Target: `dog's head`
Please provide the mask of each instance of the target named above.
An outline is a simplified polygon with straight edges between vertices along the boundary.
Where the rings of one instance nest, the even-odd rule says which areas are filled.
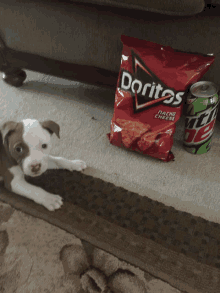
[[[18,164],[26,175],[34,177],[40,175],[46,171],[48,167],[48,156],[52,148],[51,140],[51,136],[54,132],[59,139],[59,133],[60,129],[59,125],[53,121],[49,120],[41,122],[33,119],[26,119],[21,122],[17,122],[9,121],[3,124],[0,129],[2,135],[3,145],[5,149],[7,154],[13,162],[14,164]]]

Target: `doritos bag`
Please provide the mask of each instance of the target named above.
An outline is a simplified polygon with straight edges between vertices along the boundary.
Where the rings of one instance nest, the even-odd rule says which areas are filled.
[[[174,156],[171,151],[175,129],[175,124],[181,116],[186,89],[200,79],[208,70],[210,66],[214,61],[214,56],[202,55],[182,52],[173,50],[171,47],[165,47],[155,43],[126,36],[122,36],[123,48],[115,98],[114,114],[111,123],[111,131],[108,135],[110,142],[114,145],[127,148],[166,161],[174,160]]]

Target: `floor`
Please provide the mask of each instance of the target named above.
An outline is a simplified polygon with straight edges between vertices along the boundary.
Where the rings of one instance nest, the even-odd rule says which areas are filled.
[[[85,293],[89,291],[83,290],[83,283],[79,272],[81,268],[86,269],[87,265],[82,256],[83,254],[90,255],[84,249],[81,240],[73,235],[40,219],[30,216],[12,208],[8,204],[0,203],[0,261],[0,291],[10,293],[74,293]],[[92,269],[98,269],[101,275],[108,280],[119,269],[125,270],[130,272],[134,275],[131,280],[129,277],[117,275],[116,289],[110,292],[128,293],[126,286],[129,286],[130,292],[145,293],[180,293],[182,292],[162,280],[154,277],[151,273],[145,272],[135,267],[96,247],[92,254],[93,260],[90,264]],[[110,286],[112,284],[106,283]]]
[[[109,142],[106,135],[110,129],[110,123],[114,108],[114,92],[109,90],[87,85],[33,72],[27,71],[27,80],[22,88],[13,88],[0,80],[0,121],[17,120],[28,118],[35,118],[40,120],[51,119],[60,124],[61,130],[61,139],[53,137],[54,148],[52,154],[72,159],[83,159],[92,169],[94,174],[89,174],[89,169],[85,173],[102,179],[136,192],[143,196],[147,196],[179,209],[215,222],[220,223],[220,200],[218,195],[220,188],[219,173],[220,153],[219,149],[220,141],[220,122],[216,123],[211,152],[207,154],[195,156],[188,153],[182,148],[182,141],[184,122],[183,117],[178,123],[172,151],[177,159],[173,162],[167,163],[113,146]],[[53,242],[57,248],[56,233],[63,233],[66,242],[81,242],[72,235],[66,234],[61,230],[43,222],[27,216],[15,210],[14,214],[15,218],[7,228],[7,223],[4,229],[16,229],[16,219],[25,223],[26,231],[31,231],[37,222],[38,231],[33,241],[42,240],[41,226],[48,230],[52,229],[53,233],[52,240],[48,239],[49,243],[44,242],[43,246]],[[175,293],[180,291],[157,279],[154,283],[159,286],[148,292],[154,293]],[[39,262],[35,259],[38,272],[43,275],[44,261]],[[23,249],[26,244],[22,242],[19,248]],[[59,264],[58,271],[62,271]],[[42,290],[38,292],[52,292]],[[10,254],[13,247],[8,250]],[[9,207],[4,205],[4,209]]]
[[[14,88],[0,81],[1,98],[0,103],[0,121],[17,120],[28,118],[35,118],[40,120],[51,119],[60,124],[61,130],[61,139],[53,137],[54,143],[53,154],[73,159],[82,159],[90,166],[97,170],[93,175],[127,189],[174,207],[179,210],[188,212],[196,216],[200,216],[208,220],[220,223],[220,200],[218,195],[220,190],[219,170],[220,160],[220,122],[216,123],[214,135],[212,141],[212,147],[209,153],[201,155],[193,155],[186,152],[182,146],[184,123],[183,116],[178,123],[174,139],[174,144],[172,150],[175,156],[175,161],[166,163],[153,158],[113,146],[109,142],[106,135],[110,130],[110,123],[114,109],[114,91],[83,84],[29,71],[27,71],[27,79],[22,88]]]

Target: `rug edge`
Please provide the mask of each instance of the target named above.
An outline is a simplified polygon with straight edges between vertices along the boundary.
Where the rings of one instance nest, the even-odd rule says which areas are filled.
[[[199,263],[192,259],[180,253],[168,249],[159,244],[135,234],[96,215],[70,203],[64,203],[63,208],[54,212],[49,212],[43,207],[30,200],[6,190],[4,187],[0,187],[0,200],[25,213],[43,220],[68,232],[73,234],[77,237],[91,243],[92,244],[141,269],[168,283],[175,288],[183,291],[199,293],[217,293],[219,289],[219,285],[215,280],[220,280],[220,271],[213,267]],[[67,222],[70,217],[74,220],[71,225]],[[172,266],[172,271],[168,269]]]

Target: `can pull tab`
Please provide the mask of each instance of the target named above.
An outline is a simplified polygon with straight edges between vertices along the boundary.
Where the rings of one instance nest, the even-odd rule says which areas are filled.
[[[202,85],[201,88],[202,91],[207,91],[209,87],[209,85]]]

